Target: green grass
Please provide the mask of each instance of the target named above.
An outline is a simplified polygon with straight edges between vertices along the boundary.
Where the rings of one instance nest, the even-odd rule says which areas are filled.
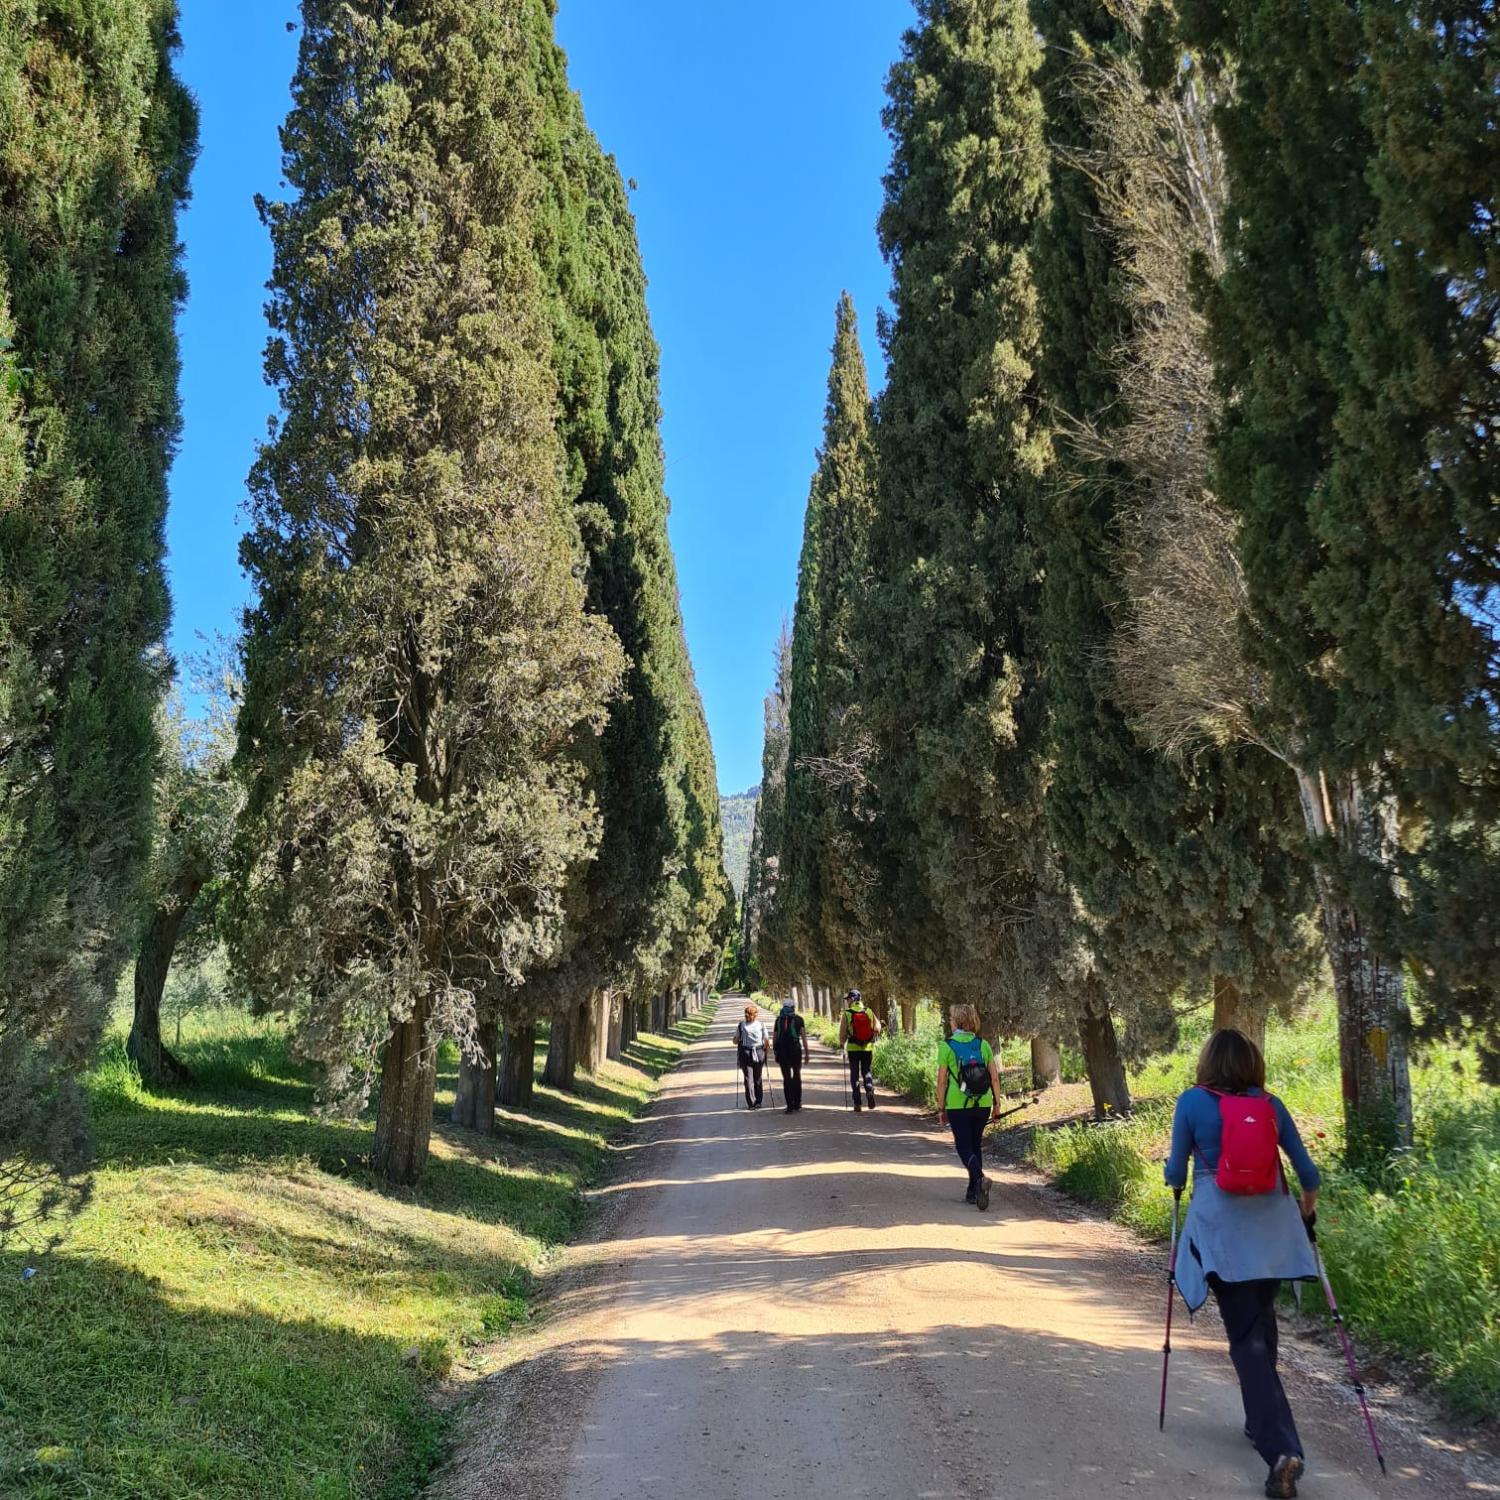
[[[1434,1049],[1413,1068],[1417,1145],[1377,1170],[1355,1174],[1339,1165],[1343,1142],[1336,1023],[1331,1003],[1292,1024],[1272,1019],[1267,1035],[1268,1082],[1287,1104],[1325,1178],[1318,1232],[1337,1296],[1352,1328],[1418,1365],[1429,1377],[1449,1414],[1464,1420],[1500,1416],[1500,1093],[1479,1083],[1473,1059],[1449,1049]],[[1073,1124],[1033,1132],[1030,1158],[1068,1192],[1158,1239],[1169,1235],[1172,1196],[1162,1182],[1161,1165],[1168,1150],[1172,1102],[1191,1083],[1195,1056],[1209,1026],[1206,1016],[1185,1029],[1180,1050],[1135,1070],[1131,1080],[1137,1108],[1133,1119],[1101,1125]]]
[[[416,1493],[442,1449],[445,1420],[430,1396],[441,1377],[482,1367],[483,1347],[525,1320],[541,1274],[586,1216],[583,1190],[607,1174],[610,1139],[648,1103],[655,1077],[674,1064],[708,1017],[693,1017],[667,1037],[641,1036],[627,1057],[565,1096],[538,1086],[534,1110],[502,1113],[498,1134],[488,1139],[439,1124],[422,1184],[410,1192],[386,1189],[365,1171],[373,1125],[316,1119],[311,1074],[291,1059],[281,1024],[219,1009],[184,1019],[181,1052],[198,1080],[190,1090],[147,1091],[114,1035],[90,1080],[100,1160],[94,1197],[59,1251],[34,1262],[39,1273],[23,1283],[24,1255],[0,1255],[0,1317],[6,1356],[0,1363],[0,1494],[33,1500],[79,1497],[389,1500]],[[450,1048],[442,1057],[437,1116],[445,1122],[458,1061]]]

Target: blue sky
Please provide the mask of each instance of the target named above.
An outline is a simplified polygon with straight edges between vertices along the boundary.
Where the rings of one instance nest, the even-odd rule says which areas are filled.
[[[687,634],[712,733],[722,790],[740,791],[759,778],[761,711],[777,629],[793,605],[802,516],[819,433],[835,302],[842,287],[854,293],[875,381],[880,381],[874,312],[889,284],[873,232],[889,148],[879,121],[884,77],[911,16],[910,0],[762,0],[745,5],[699,0],[559,0],[558,30],[593,129],[638,187],[634,194],[655,329],[662,351],[668,488]],[[279,192],[278,126],[286,110],[297,37],[285,28],[297,5],[181,0],[184,49],[178,65],[202,109],[202,151],[183,228],[191,292],[181,323],[185,433],[173,474],[168,536],[175,605],[173,645],[181,656],[197,649],[197,635],[233,630],[247,591],[236,558],[245,476],[275,400],[261,378],[269,242],[254,213],[253,194]]]

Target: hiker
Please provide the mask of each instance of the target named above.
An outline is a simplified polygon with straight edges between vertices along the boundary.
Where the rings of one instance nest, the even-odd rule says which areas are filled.
[[[746,1102],[751,1109],[759,1108],[763,1101],[763,1073],[766,1057],[767,1030],[765,1024],[758,1019],[758,1007],[750,1002],[744,1009],[744,1019],[736,1026],[735,1037],[738,1053],[738,1061],[743,1077]]]
[[[846,996],[846,1006],[841,1020],[839,1036],[840,1047],[846,1050],[855,1112],[859,1112],[864,1102],[872,1111],[876,1104],[871,1064],[875,1043],[882,1031],[880,1020],[865,1006],[859,989],[850,989]],[[861,1085],[865,1093],[862,1101]]]
[[[773,1053],[781,1072],[786,1113],[798,1112],[802,1106],[802,1068],[811,1059],[805,1024],[790,997],[783,1005],[775,1020],[773,1032]]]
[[[981,1021],[975,1007],[960,1003],[951,1008],[952,1035],[940,1044],[938,1056],[937,1089],[940,1122],[950,1127],[957,1153],[969,1176],[965,1201],[984,1211],[988,1209],[992,1184],[983,1171],[982,1147],[984,1130],[992,1118],[999,1118],[1001,1094],[997,1060],[990,1043],[977,1036]]]
[[[1269,1497],[1294,1497],[1305,1456],[1276,1366],[1278,1334],[1275,1301],[1281,1281],[1317,1280],[1319,1274],[1310,1236],[1321,1179],[1284,1104],[1265,1091],[1265,1063],[1260,1049],[1240,1032],[1225,1028],[1212,1033],[1199,1055],[1195,1085],[1178,1098],[1164,1180],[1177,1192],[1186,1186],[1189,1158],[1194,1162],[1193,1191],[1177,1257],[1175,1281],[1189,1310],[1196,1313],[1211,1291],[1218,1303],[1244,1404],[1245,1433],[1269,1467],[1264,1492]],[[1291,1196],[1279,1151],[1288,1155],[1301,1187],[1300,1200]]]

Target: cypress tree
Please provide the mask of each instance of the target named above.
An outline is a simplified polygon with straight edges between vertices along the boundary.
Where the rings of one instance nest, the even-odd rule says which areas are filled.
[[[1148,313],[1132,326],[1145,295],[1128,232],[1139,216],[1118,224],[1122,161],[1117,126],[1120,109],[1147,110],[1144,89],[1119,90],[1121,76],[1138,69],[1139,15],[1091,0],[1050,0],[1036,10],[1048,51],[1042,77],[1053,158],[1051,208],[1038,233],[1037,261],[1046,325],[1043,376],[1060,425],[1057,463],[1041,498],[1035,528],[1044,549],[1043,625],[1047,646],[1051,775],[1047,792],[1048,824],[1066,876],[1081,898],[1087,938],[1109,993],[1136,1010],[1163,1011],[1179,987],[1213,995],[1216,1026],[1235,1026],[1260,1041],[1270,1005],[1288,1000],[1308,974],[1309,954],[1302,921],[1311,890],[1307,864],[1292,855],[1297,813],[1290,783],[1249,748],[1199,747],[1190,762],[1172,763],[1139,737],[1119,699],[1113,668],[1115,622],[1126,605],[1116,542],[1133,509],[1150,501],[1128,461],[1132,396],[1150,405],[1139,371],[1159,367]],[[1165,158],[1156,184],[1170,180],[1172,138],[1159,131],[1149,145]],[[1192,246],[1185,242],[1180,268],[1186,271]]]
[[[356,1109],[380,1072],[374,1165],[390,1181],[414,1181],[428,1152],[437,1041],[455,1035],[472,1048],[478,993],[516,986],[563,941],[563,894],[600,837],[583,763],[621,676],[621,653],[605,622],[585,613],[576,531],[563,503],[556,386],[535,245],[540,184],[530,149],[540,117],[520,0],[420,0],[395,8],[373,0],[307,0],[292,109],[283,133],[285,173],[296,200],[261,206],[275,248],[267,368],[283,412],[251,474],[252,524],[241,551],[259,594],[247,615],[240,755],[250,788],[233,925],[234,952],[262,1003],[295,1012],[302,1051],[324,1064],[330,1100]]]
[[[104,0],[85,6],[53,0],[12,0],[0,14],[0,747],[0,1114],[0,1151],[29,1182],[80,1165],[85,1139],[80,1071],[95,1041],[133,935],[134,908],[150,843],[157,709],[171,671],[161,646],[170,611],[162,565],[167,472],[179,428],[175,313],[186,291],[175,228],[196,146],[196,110],[171,69],[177,38],[172,0]],[[8,1204],[0,1209],[0,1238],[12,1224]]]
[[[822,443],[808,501],[791,646],[792,685],[788,733],[782,879],[773,918],[783,933],[782,943],[799,954],[803,971],[837,979],[856,977],[877,1007],[887,983],[864,899],[866,863],[854,803],[865,773],[858,729],[858,660],[854,653],[852,614],[861,589],[868,529],[874,510],[873,412],[853,301],[846,292],[838,303]]]
[[[592,782],[602,819],[601,849],[570,894],[570,936],[559,962],[533,972],[526,986],[504,997],[508,1029],[522,1039],[537,1015],[552,1015],[549,1082],[571,1088],[575,1065],[591,1066],[602,1053],[607,1014],[665,987],[684,967],[679,944],[696,950],[704,942],[701,882],[715,875],[700,868],[718,828],[717,810],[703,811],[699,770],[689,775],[689,761],[702,756],[707,738],[684,639],[670,544],[659,423],[659,356],[646,309],[645,282],[633,220],[620,174],[587,125],[580,99],[568,85],[565,56],[554,40],[551,7],[529,0],[526,18],[542,113],[533,146],[544,189],[536,222],[536,250],[550,317],[565,463],[564,486],[585,545],[588,607],[608,620],[627,653],[625,688],[598,747],[598,773]],[[461,1098],[470,1124],[488,1122],[487,1086],[481,1083]],[[464,1070],[482,1080],[496,1044],[490,1025]],[[589,1044],[583,1057],[571,1033],[582,1024]]]
[[[1048,461],[1047,432],[1035,419],[1040,319],[1028,248],[1047,195],[1036,34],[1020,0],[919,0],[919,18],[890,77],[885,122],[894,143],[879,238],[893,270],[894,319],[885,330],[890,379],[878,406],[879,502],[870,530],[870,572],[857,623],[872,741],[872,809],[881,826],[878,876],[882,945],[910,968],[903,989],[978,1002],[990,1031],[1017,1029],[1020,1013],[1034,1004],[1057,944],[1044,913],[1051,908],[1040,794],[1042,706],[1035,649],[1037,562],[1023,515]]]
[[[1363,285],[1373,273],[1367,252],[1375,213],[1370,176],[1373,147],[1359,92],[1365,49],[1359,8],[1328,0],[1289,10],[1277,0],[1187,0],[1182,9],[1187,38],[1213,65],[1232,64],[1236,86],[1217,113],[1231,185],[1224,221],[1225,270],[1204,296],[1223,411],[1214,445],[1214,490],[1236,518],[1249,611],[1246,651],[1266,686],[1255,712],[1257,732],[1295,767],[1305,819],[1317,845],[1320,897],[1338,1004],[1347,1135],[1352,1152],[1381,1151],[1410,1139],[1411,1104],[1407,1057],[1408,1018],[1400,943],[1369,919],[1372,909],[1396,904],[1399,808],[1373,723],[1351,721],[1348,692],[1352,626],[1361,616],[1338,595],[1373,558],[1364,521],[1339,506],[1336,485],[1351,339]],[[1405,613],[1378,576],[1374,588],[1395,613]],[[1362,872],[1363,897],[1354,894],[1350,872]]]
[[[773,917],[781,897],[787,774],[790,736],[792,677],[791,638],[784,624],[775,650],[775,679],[765,698],[761,791],[757,802],[744,913],[744,928],[753,957],[767,983],[780,990],[802,981],[804,970]]]

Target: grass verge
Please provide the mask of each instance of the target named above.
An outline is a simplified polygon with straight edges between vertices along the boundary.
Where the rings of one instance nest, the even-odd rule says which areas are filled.
[[[320,1120],[312,1114],[314,1079],[290,1058],[284,1028],[231,1011],[208,1011],[184,1022],[180,1053],[197,1076],[191,1090],[147,1091],[114,1036],[91,1079],[100,1160],[94,1197],[60,1250],[34,1262],[19,1254],[0,1255],[0,1318],[6,1353],[0,1365],[0,1493],[30,1500],[94,1497],[181,1500],[232,1495],[247,1500],[393,1500],[416,1493],[441,1451],[446,1418],[431,1397],[440,1381],[525,1317],[538,1275],[585,1219],[583,1191],[606,1175],[610,1140],[648,1104],[654,1084],[709,1021],[696,1016],[666,1036],[644,1036],[570,1096],[539,1087],[533,1110],[501,1113],[493,1138],[451,1129],[446,1123],[458,1061],[450,1049],[442,1059],[431,1163],[416,1190],[389,1190],[364,1169],[374,1125]]]

